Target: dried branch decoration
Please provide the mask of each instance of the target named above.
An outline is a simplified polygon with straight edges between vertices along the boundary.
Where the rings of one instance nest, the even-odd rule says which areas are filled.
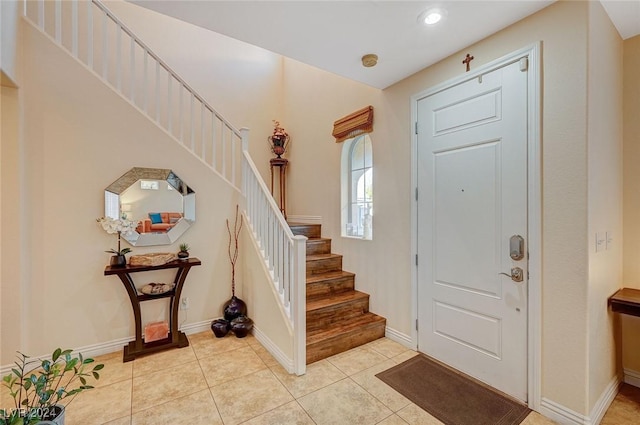
[[[229,221],[227,218],[226,222],[229,238],[228,253],[231,264],[232,270],[232,296],[235,296],[235,268],[238,256],[239,248],[238,242],[241,229],[243,224],[243,219],[240,215],[240,220],[238,224],[238,205],[236,205],[235,220],[234,225],[233,238],[235,242],[234,248],[232,253],[232,233],[230,227]]]

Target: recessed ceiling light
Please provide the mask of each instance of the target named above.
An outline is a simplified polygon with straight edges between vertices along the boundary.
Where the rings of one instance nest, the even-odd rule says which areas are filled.
[[[436,8],[431,8],[421,13],[418,18],[418,22],[425,25],[433,25],[439,22],[446,16],[446,12],[444,9]]]

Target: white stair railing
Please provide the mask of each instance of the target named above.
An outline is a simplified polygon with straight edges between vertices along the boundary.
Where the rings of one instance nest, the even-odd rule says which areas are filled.
[[[246,199],[246,213],[250,226],[263,254],[284,310],[294,330],[294,373],[304,374],[306,366],[306,268],[305,237],[293,235],[248,152],[248,129],[238,130],[219,114],[160,58],[98,0],[23,0],[23,17],[66,51],[106,84],[231,185],[242,192]]]

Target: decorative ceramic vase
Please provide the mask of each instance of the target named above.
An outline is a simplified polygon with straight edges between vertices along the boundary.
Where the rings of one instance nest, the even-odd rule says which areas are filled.
[[[122,267],[126,266],[126,259],[125,255],[115,255],[111,257],[110,261],[110,265],[113,267]]]
[[[188,259],[190,254],[189,253],[188,251],[179,251],[177,254],[177,255],[180,260],[184,260]]]
[[[288,136],[269,136],[268,139],[271,145],[271,149],[273,153],[277,155],[277,158],[281,158],[281,156],[285,153],[287,145],[289,138]]]
[[[246,315],[247,311],[247,307],[244,301],[238,298],[234,295],[224,306],[223,309],[224,319],[230,322],[234,319],[242,315]]]
[[[217,338],[221,338],[225,336],[226,336],[230,329],[230,324],[227,320],[221,319],[217,319],[213,321],[212,320],[211,328],[214,334]]]
[[[253,326],[253,320],[242,314],[230,322],[231,330],[237,338],[244,338],[251,330]]]

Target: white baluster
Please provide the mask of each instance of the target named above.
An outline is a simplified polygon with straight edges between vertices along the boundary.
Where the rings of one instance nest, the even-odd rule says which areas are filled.
[[[94,34],[93,27],[93,3],[91,2],[87,4],[87,15],[88,19],[87,26],[88,27],[87,32],[88,37],[87,44],[87,64],[90,69],[93,70],[93,32]]]
[[[58,44],[61,44],[62,40],[62,4],[61,0],[55,0],[55,9],[54,13],[55,21],[55,26],[54,30],[55,34],[55,39]]]
[[[72,0],[71,4],[72,12],[71,10],[72,32],[72,55],[76,58],[78,58],[78,4],[77,0]]]
[[[102,47],[102,79],[107,80],[108,67],[108,63],[107,59],[108,55],[108,43],[107,30],[108,18],[107,14],[103,12],[102,19],[102,36],[103,40]]]
[[[122,93],[121,85],[122,73],[122,69],[121,63],[122,61],[121,56],[122,32],[122,28],[119,24],[117,27],[116,56],[116,86],[118,93]]]
[[[131,102],[135,105],[135,90],[136,84],[135,79],[135,39],[131,37],[130,42],[130,92],[129,97]]]
[[[143,47],[143,74],[142,85],[143,105],[143,109],[148,116],[148,54],[149,54],[147,49]]]

